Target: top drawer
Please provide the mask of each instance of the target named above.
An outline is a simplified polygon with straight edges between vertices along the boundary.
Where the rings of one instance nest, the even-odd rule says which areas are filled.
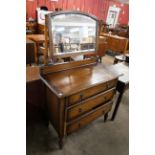
[[[77,103],[90,97],[98,94],[99,93],[100,93],[114,87],[116,87],[117,83],[117,79],[115,79],[110,81],[109,81],[99,85],[89,88],[78,93],[74,94],[70,96],[69,96],[68,100],[68,104],[69,106],[73,104]]]

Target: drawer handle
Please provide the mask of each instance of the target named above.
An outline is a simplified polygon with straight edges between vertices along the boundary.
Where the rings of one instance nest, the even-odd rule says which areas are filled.
[[[81,102],[83,98],[83,94],[80,94],[80,100]]]
[[[81,126],[80,122],[78,125],[79,129]]]
[[[110,88],[111,87],[110,83],[107,83],[107,88]]]
[[[108,97],[104,96],[104,100],[107,100],[107,98]]]
[[[81,113],[83,111],[82,108],[79,108],[79,112]]]

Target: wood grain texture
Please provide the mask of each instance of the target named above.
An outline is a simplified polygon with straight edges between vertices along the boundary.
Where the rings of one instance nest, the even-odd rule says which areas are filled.
[[[86,89],[70,96],[69,97],[68,104],[69,106],[76,103],[84,100],[94,95],[96,95],[107,90],[111,88],[116,87],[117,83],[117,79],[113,80],[109,81],[111,82],[106,82],[102,84]]]
[[[78,120],[73,122],[73,123],[68,124],[67,128],[67,132],[68,134],[73,132],[77,130],[91,122],[100,116],[107,113],[112,107],[112,102],[110,102],[105,105],[103,105],[99,107],[96,109],[92,110],[89,114]]]
[[[62,146],[63,138],[64,136],[73,132],[94,120],[100,116],[106,114],[107,119],[107,113],[111,110],[112,104],[113,95],[114,95],[118,79],[118,75],[106,66],[102,64],[97,63],[95,60],[91,59],[61,64],[56,64],[49,66],[45,66],[41,68],[41,79],[47,88],[47,100],[49,112],[49,118],[57,132],[59,137],[59,141],[60,149]]]
[[[85,59],[87,60],[77,61],[62,63],[56,63],[50,66],[43,66],[41,69],[41,74],[45,74],[58,72],[63,71],[70,69],[71,69],[84,66],[85,65],[96,64],[96,60],[94,59]]]
[[[68,109],[68,118],[67,116],[68,120],[69,120],[73,119],[89,111],[90,111],[96,107],[101,105],[102,104],[103,104],[108,101],[112,99],[115,92],[115,88],[113,88],[113,89],[106,92],[101,93],[95,96],[77,104],[74,106]]]
[[[63,93],[63,96],[67,96],[83,90],[96,85],[104,83],[117,78],[117,76],[115,76],[110,72],[104,69],[104,65],[101,64],[99,65],[88,66],[76,68],[64,71],[46,75],[45,79],[46,79],[47,82],[55,87],[61,92]]]

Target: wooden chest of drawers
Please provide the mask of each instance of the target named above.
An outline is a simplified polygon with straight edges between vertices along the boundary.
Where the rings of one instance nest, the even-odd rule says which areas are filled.
[[[62,148],[62,140],[64,136],[69,134],[77,130],[83,126],[89,123],[97,118],[102,115],[105,115],[105,119],[107,118],[107,114],[111,109],[113,101],[112,100],[115,93],[115,90],[117,83],[118,78],[111,72],[106,69],[106,66],[97,63],[93,60],[86,60],[67,63],[63,64],[55,65],[48,67],[43,67],[41,70],[41,78],[46,86],[46,96],[49,114],[49,120],[56,130],[59,136],[59,144]]]

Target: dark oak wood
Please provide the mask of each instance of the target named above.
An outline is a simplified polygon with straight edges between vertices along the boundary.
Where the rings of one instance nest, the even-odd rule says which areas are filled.
[[[104,114],[108,114],[106,113],[111,110],[112,106],[112,102],[109,102],[91,111],[86,115],[85,115],[77,120],[73,121],[75,122],[68,123],[67,128],[67,134],[72,133],[72,132],[77,130],[84,126],[85,125],[91,122],[97,118]]]
[[[113,80],[112,81],[102,84],[89,88],[74,94],[69,97],[69,101],[68,104],[71,105],[84,100],[88,98],[94,96],[92,95],[96,95],[100,93],[105,91],[106,90],[111,88],[116,87],[116,82],[117,81]],[[110,83],[111,85],[108,84]]]
[[[69,134],[92,121],[100,116],[108,113],[111,109],[113,96],[115,93],[118,77],[116,74],[111,71],[107,70],[105,65],[96,63],[96,60],[85,60],[83,61],[79,61],[70,63],[60,64],[55,64],[51,66],[45,66],[41,68],[41,79],[46,86],[46,93],[49,116],[50,121],[59,135],[59,144],[61,148],[63,144],[63,137]]]
[[[84,66],[89,65],[93,64],[91,65],[98,63],[93,59],[86,59],[81,61],[76,61],[68,63],[68,62],[65,63],[53,64],[50,66],[45,66],[41,68],[41,74],[45,74],[58,72],[63,71],[70,69],[71,69]]]
[[[63,41],[56,45],[53,43],[52,20],[53,17],[62,14],[78,14],[92,18],[97,26],[96,27],[96,34],[95,36],[96,42],[92,42],[92,44],[87,43],[81,45],[84,50],[86,46],[95,46],[95,54],[98,50],[97,44],[99,40],[98,35],[98,21],[95,17],[88,14],[77,11],[64,11],[62,12],[51,13],[46,16],[46,24],[47,30],[45,27],[45,41],[49,35],[50,54],[51,53],[50,57],[55,64],[49,64],[51,65],[41,67],[41,74],[40,78],[46,86],[46,93],[47,103],[48,107],[49,119],[51,123],[54,127],[58,134],[59,138],[59,145],[61,149],[63,145],[63,137],[75,131],[81,127],[89,123],[97,118],[102,115],[106,115],[105,118],[107,118],[107,113],[111,110],[113,101],[112,101],[115,91],[118,79],[118,75],[109,70],[108,70],[106,66],[102,64],[98,64],[96,58],[92,59],[86,59],[81,61],[77,61],[62,63],[55,63],[57,57],[69,57],[77,55],[92,54],[91,49],[85,52],[81,50],[73,51],[68,52],[63,50]],[[61,48],[60,44],[62,45],[62,49],[58,54],[54,53],[54,48],[59,45],[59,48]],[[102,46],[100,46],[100,50],[104,50]],[[47,44],[46,47],[47,52]]]
[[[109,82],[107,81],[113,80],[113,74],[111,74],[105,70],[104,70],[102,65],[90,65],[92,66],[87,66],[66,70],[64,71],[51,74],[47,74],[44,78],[48,83],[50,85],[52,85],[57,88],[57,90],[62,94],[58,96],[62,97],[68,95],[68,94],[71,95],[81,91],[87,89],[91,86],[96,86],[99,84],[103,84],[102,81]],[[75,82],[76,80],[76,84]]]
[[[115,93],[115,88],[112,88],[114,89],[109,90],[106,92],[101,93],[88,99],[78,103],[79,104],[76,104],[68,108],[68,112],[67,119],[70,120],[74,119],[80,115],[85,113],[104,103],[110,100],[112,100],[110,99],[114,97],[113,96]]]

